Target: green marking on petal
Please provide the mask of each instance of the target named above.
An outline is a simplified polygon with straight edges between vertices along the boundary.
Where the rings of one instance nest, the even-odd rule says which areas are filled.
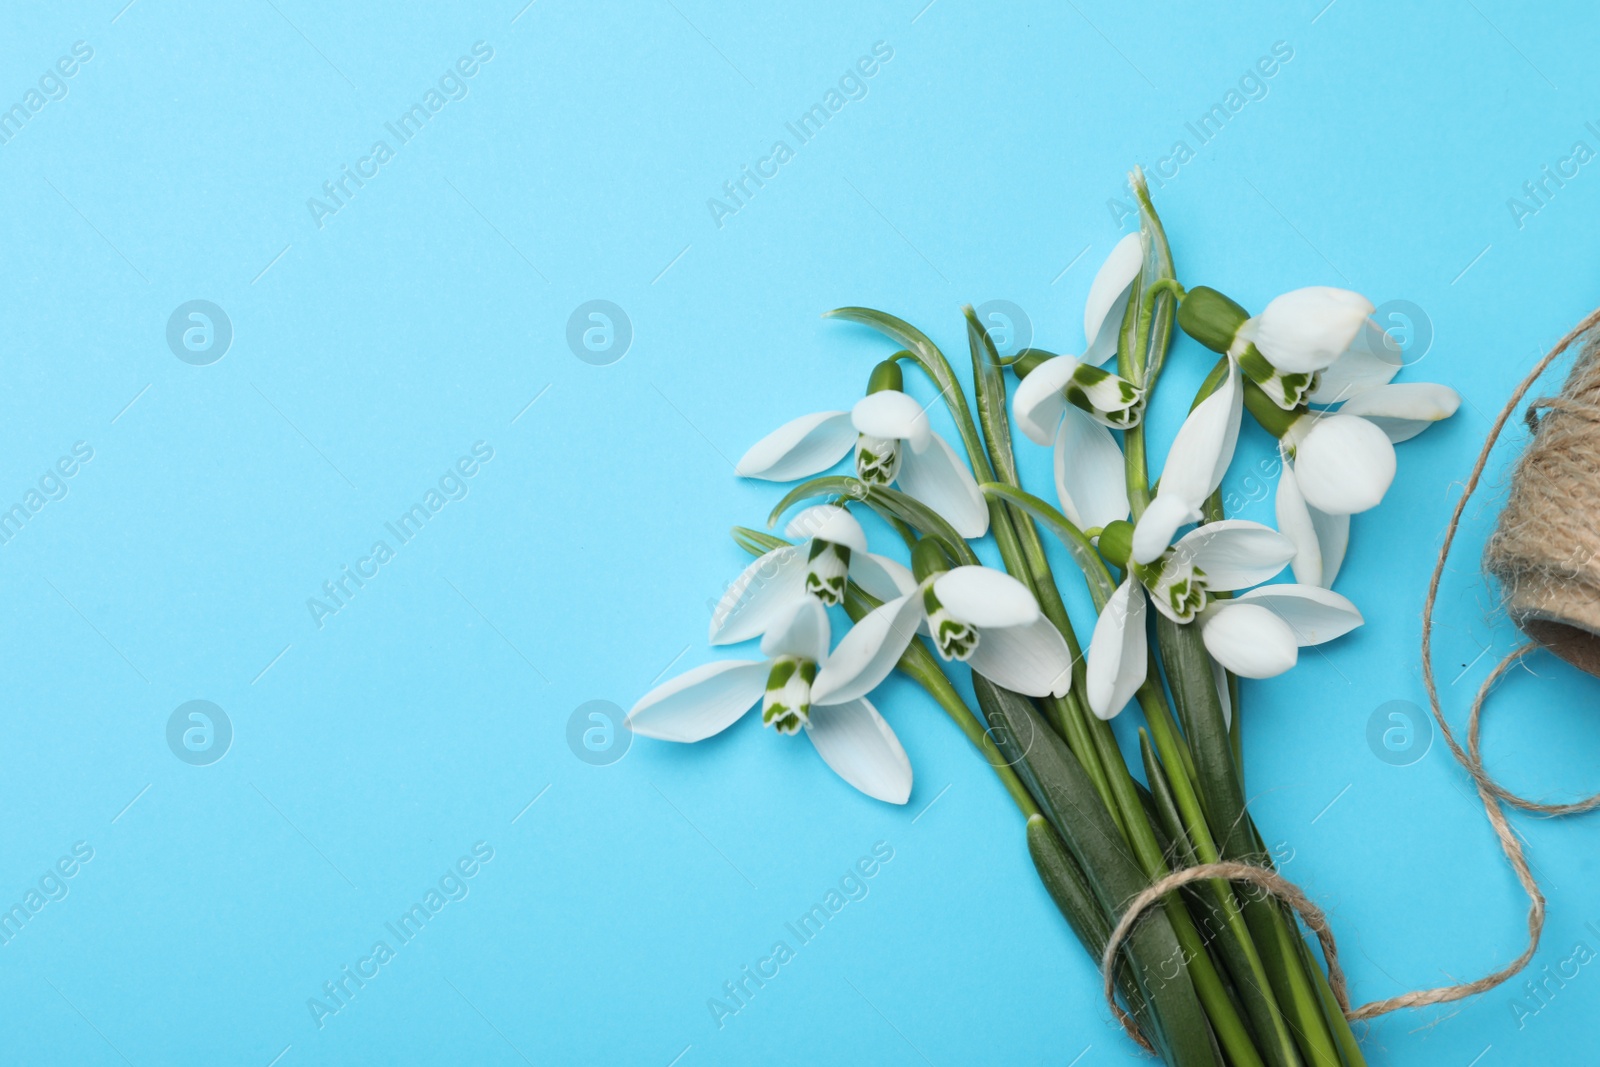
[[[850,547],[814,538],[811,543],[806,580],[806,591],[829,606],[842,603],[847,583],[850,554]]]
[[[1239,368],[1254,381],[1261,384],[1269,381],[1278,374],[1277,368],[1252,344],[1238,357]]]
[[[811,687],[818,670],[817,664],[813,661],[796,657],[782,657],[774,661],[770,670],[763,699],[762,716],[763,725],[772,727],[780,734],[791,735],[803,728],[809,721]]]
[[[951,616],[936,596],[930,581],[922,589],[924,607],[935,646],[941,657],[947,661],[965,661],[972,655],[979,643],[980,637],[976,628]]]
[[[1089,365],[1079,365],[1063,391],[1067,401],[1088,413],[1101,423],[1113,428],[1126,429],[1138,425],[1142,418],[1144,403],[1144,392],[1133,383],[1101,368]]]
[[[900,441],[858,434],[856,449],[856,468],[858,480],[869,485],[891,485],[898,473],[901,459]]]
[[[1280,372],[1259,351],[1255,346],[1251,345],[1239,357],[1239,365],[1249,379],[1281,410],[1291,411],[1304,404],[1309,396],[1317,387],[1320,377],[1318,372],[1284,374]]]
[[[1176,562],[1174,550],[1169,548],[1165,554],[1152,564],[1146,565],[1134,564],[1135,574],[1152,596],[1169,609],[1178,622],[1191,622],[1209,603],[1211,598],[1203,569]]]
[[[1091,364],[1079,364],[1073,371],[1072,380],[1086,388],[1094,386],[1114,377],[1112,373]]]

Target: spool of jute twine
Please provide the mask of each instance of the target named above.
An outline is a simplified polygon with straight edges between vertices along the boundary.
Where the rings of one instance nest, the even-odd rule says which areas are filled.
[[[1500,584],[1505,612],[1530,640],[1507,654],[1482,683],[1471,705],[1465,749],[1442,713],[1432,662],[1433,617],[1442,576],[1468,502],[1482,478],[1491,453],[1509,419],[1533,385],[1570,346],[1600,324],[1600,309],[1588,316],[1541,359],[1514,390],[1491,427],[1446,529],[1424,603],[1421,648],[1422,673],[1430,710],[1449,749],[1474,782],[1492,830],[1529,901],[1527,946],[1509,965],[1474,981],[1413,991],[1351,1008],[1336,946],[1325,915],[1297,886],[1266,866],[1230,861],[1185,868],[1160,878],[1128,902],[1101,956],[1105,998],[1122,1026],[1146,1051],[1152,1048],[1130,1016],[1116,1003],[1113,976],[1116,956],[1141,916],[1173,891],[1194,882],[1214,879],[1248,883],[1289,904],[1317,937],[1324,953],[1330,989],[1349,1020],[1371,1019],[1396,1010],[1452,1002],[1490,990],[1518,974],[1537,952],[1547,905],[1502,805],[1550,816],[1580,813],[1600,807],[1600,793],[1573,803],[1546,804],[1518,796],[1498,784],[1482,765],[1479,725],[1487,696],[1510,668],[1539,647],[1600,678],[1600,338],[1588,339],[1559,395],[1536,400],[1525,414],[1533,438],[1515,467],[1508,500],[1485,550],[1484,567]]]

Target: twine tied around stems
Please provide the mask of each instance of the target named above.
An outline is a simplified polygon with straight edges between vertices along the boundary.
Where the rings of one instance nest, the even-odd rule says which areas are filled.
[[[1514,470],[1509,498],[1485,550],[1485,570],[1500,582],[1506,612],[1530,639],[1505,656],[1480,686],[1471,706],[1465,749],[1442,713],[1432,665],[1433,616],[1443,572],[1468,501],[1482,478],[1491,452],[1513,412],[1540,376],[1572,345],[1600,323],[1600,310],[1594,311],[1557,343],[1518,384],[1494,422],[1449,520],[1424,603],[1421,649],[1423,678],[1431,712],[1452,755],[1471,776],[1498,842],[1529,899],[1527,946],[1507,967],[1473,981],[1413,991],[1352,1008],[1327,917],[1297,886],[1269,868],[1237,861],[1187,867],[1162,877],[1131,899],[1108,940],[1101,962],[1106,1000],[1125,1031],[1148,1052],[1152,1049],[1132,1018],[1116,1003],[1113,979],[1116,956],[1142,914],[1180,887],[1208,879],[1248,882],[1291,905],[1322,945],[1330,990],[1347,1019],[1364,1020],[1398,1010],[1461,1000],[1496,987],[1521,972],[1538,950],[1547,904],[1501,804],[1548,816],[1583,813],[1600,807],[1600,793],[1573,803],[1547,804],[1518,796],[1497,783],[1484,767],[1480,747],[1480,722],[1486,698],[1505,673],[1531,651],[1541,647],[1600,678],[1600,338],[1591,340],[1578,357],[1560,395],[1536,400],[1525,415],[1534,437]]]

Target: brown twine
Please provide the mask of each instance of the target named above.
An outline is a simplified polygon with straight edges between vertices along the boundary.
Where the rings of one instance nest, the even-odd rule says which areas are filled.
[[[1591,343],[1576,361],[1559,396],[1533,402],[1526,416],[1534,438],[1516,465],[1508,498],[1484,554],[1485,569],[1501,583],[1507,613],[1533,640],[1587,672],[1600,676],[1600,601],[1600,532],[1593,521],[1600,510],[1600,389],[1600,359]]]
[[[1500,802],[1549,816],[1587,812],[1600,806],[1600,793],[1575,803],[1547,804],[1522,798],[1499,785],[1484,768],[1479,745],[1481,716],[1487,696],[1506,672],[1539,645],[1595,675],[1600,673],[1600,578],[1600,536],[1593,519],[1600,511],[1600,436],[1593,431],[1600,418],[1600,356],[1593,345],[1578,360],[1560,397],[1537,400],[1527,414],[1536,438],[1515,469],[1510,498],[1486,550],[1486,568],[1503,582],[1509,613],[1532,639],[1506,655],[1481,685],[1471,707],[1465,750],[1442,713],[1432,663],[1433,617],[1442,576],[1469,499],[1477,487],[1505,425],[1532,385],[1570,345],[1600,323],[1599,309],[1588,316],[1541,359],[1515,389],[1494,422],[1452,514],[1431,577],[1424,606],[1421,649],[1423,677],[1430,710],[1451,753],[1473,779],[1492,829],[1529,901],[1527,947],[1511,964],[1474,981],[1413,991],[1350,1009],[1347,987],[1327,918],[1298,887],[1267,867],[1235,862],[1204,864],[1169,873],[1135,896],[1118,922],[1101,957],[1105,996],[1120,1024],[1143,1049],[1153,1048],[1114,999],[1114,959],[1140,917],[1170,892],[1192,882],[1214,878],[1253,883],[1292,906],[1323,947],[1330,990],[1348,1019],[1359,1022],[1397,1010],[1457,1001],[1486,991],[1517,975],[1536,954],[1545,919],[1546,902]],[[1554,545],[1575,546],[1565,559],[1550,558]]]
[[[1345,979],[1339,963],[1335,942],[1324,913],[1295,885],[1271,869],[1241,862],[1221,862],[1186,868],[1169,874],[1133,898],[1111,935],[1101,960],[1105,994],[1113,1012],[1131,1038],[1147,1051],[1154,1051],[1133,1020],[1115,1001],[1113,976],[1116,953],[1143,913],[1161,900],[1168,892],[1194,882],[1216,878],[1252,883],[1290,904],[1319,939],[1327,962],[1330,985],[1342,1011],[1349,1011]]]

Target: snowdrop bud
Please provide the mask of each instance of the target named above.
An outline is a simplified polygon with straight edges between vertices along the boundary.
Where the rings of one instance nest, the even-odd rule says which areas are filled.
[[[881,362],[875,366],[869,378],[867,394],[871,394],[886,391],[903,392],[903,374],[896,360],[891,359]]]
[[[1120,568],[1126,569],[1131,554],[1134,528],[1132,524],[1124,520],[1118,520],[1107,525],[1101,532],[1097,544],[1100,553],[1107,561]]]
[[[911,557],[913,573],[919,583],[926,582],[930,577],[949,570],[951,562],[947,552],[937,540],[930,538],[923,538],[912,548]]]
[[[1185,332],[1205,346],[1219,353],[1227,353],[1232,348],[1238,329],[1250,318],[1246,309],[1222,293],[1205,286],[1198,286],[1187,291],[1178,309],[1178,323]]]
[[[1359,293],[1333,287],[1315,286],[1291,291],[1272,300],[1246,331],[1260,352],[1279,370],[1290,373],[1312,373],[1326,368],[1348,349],[1375,307]]]

